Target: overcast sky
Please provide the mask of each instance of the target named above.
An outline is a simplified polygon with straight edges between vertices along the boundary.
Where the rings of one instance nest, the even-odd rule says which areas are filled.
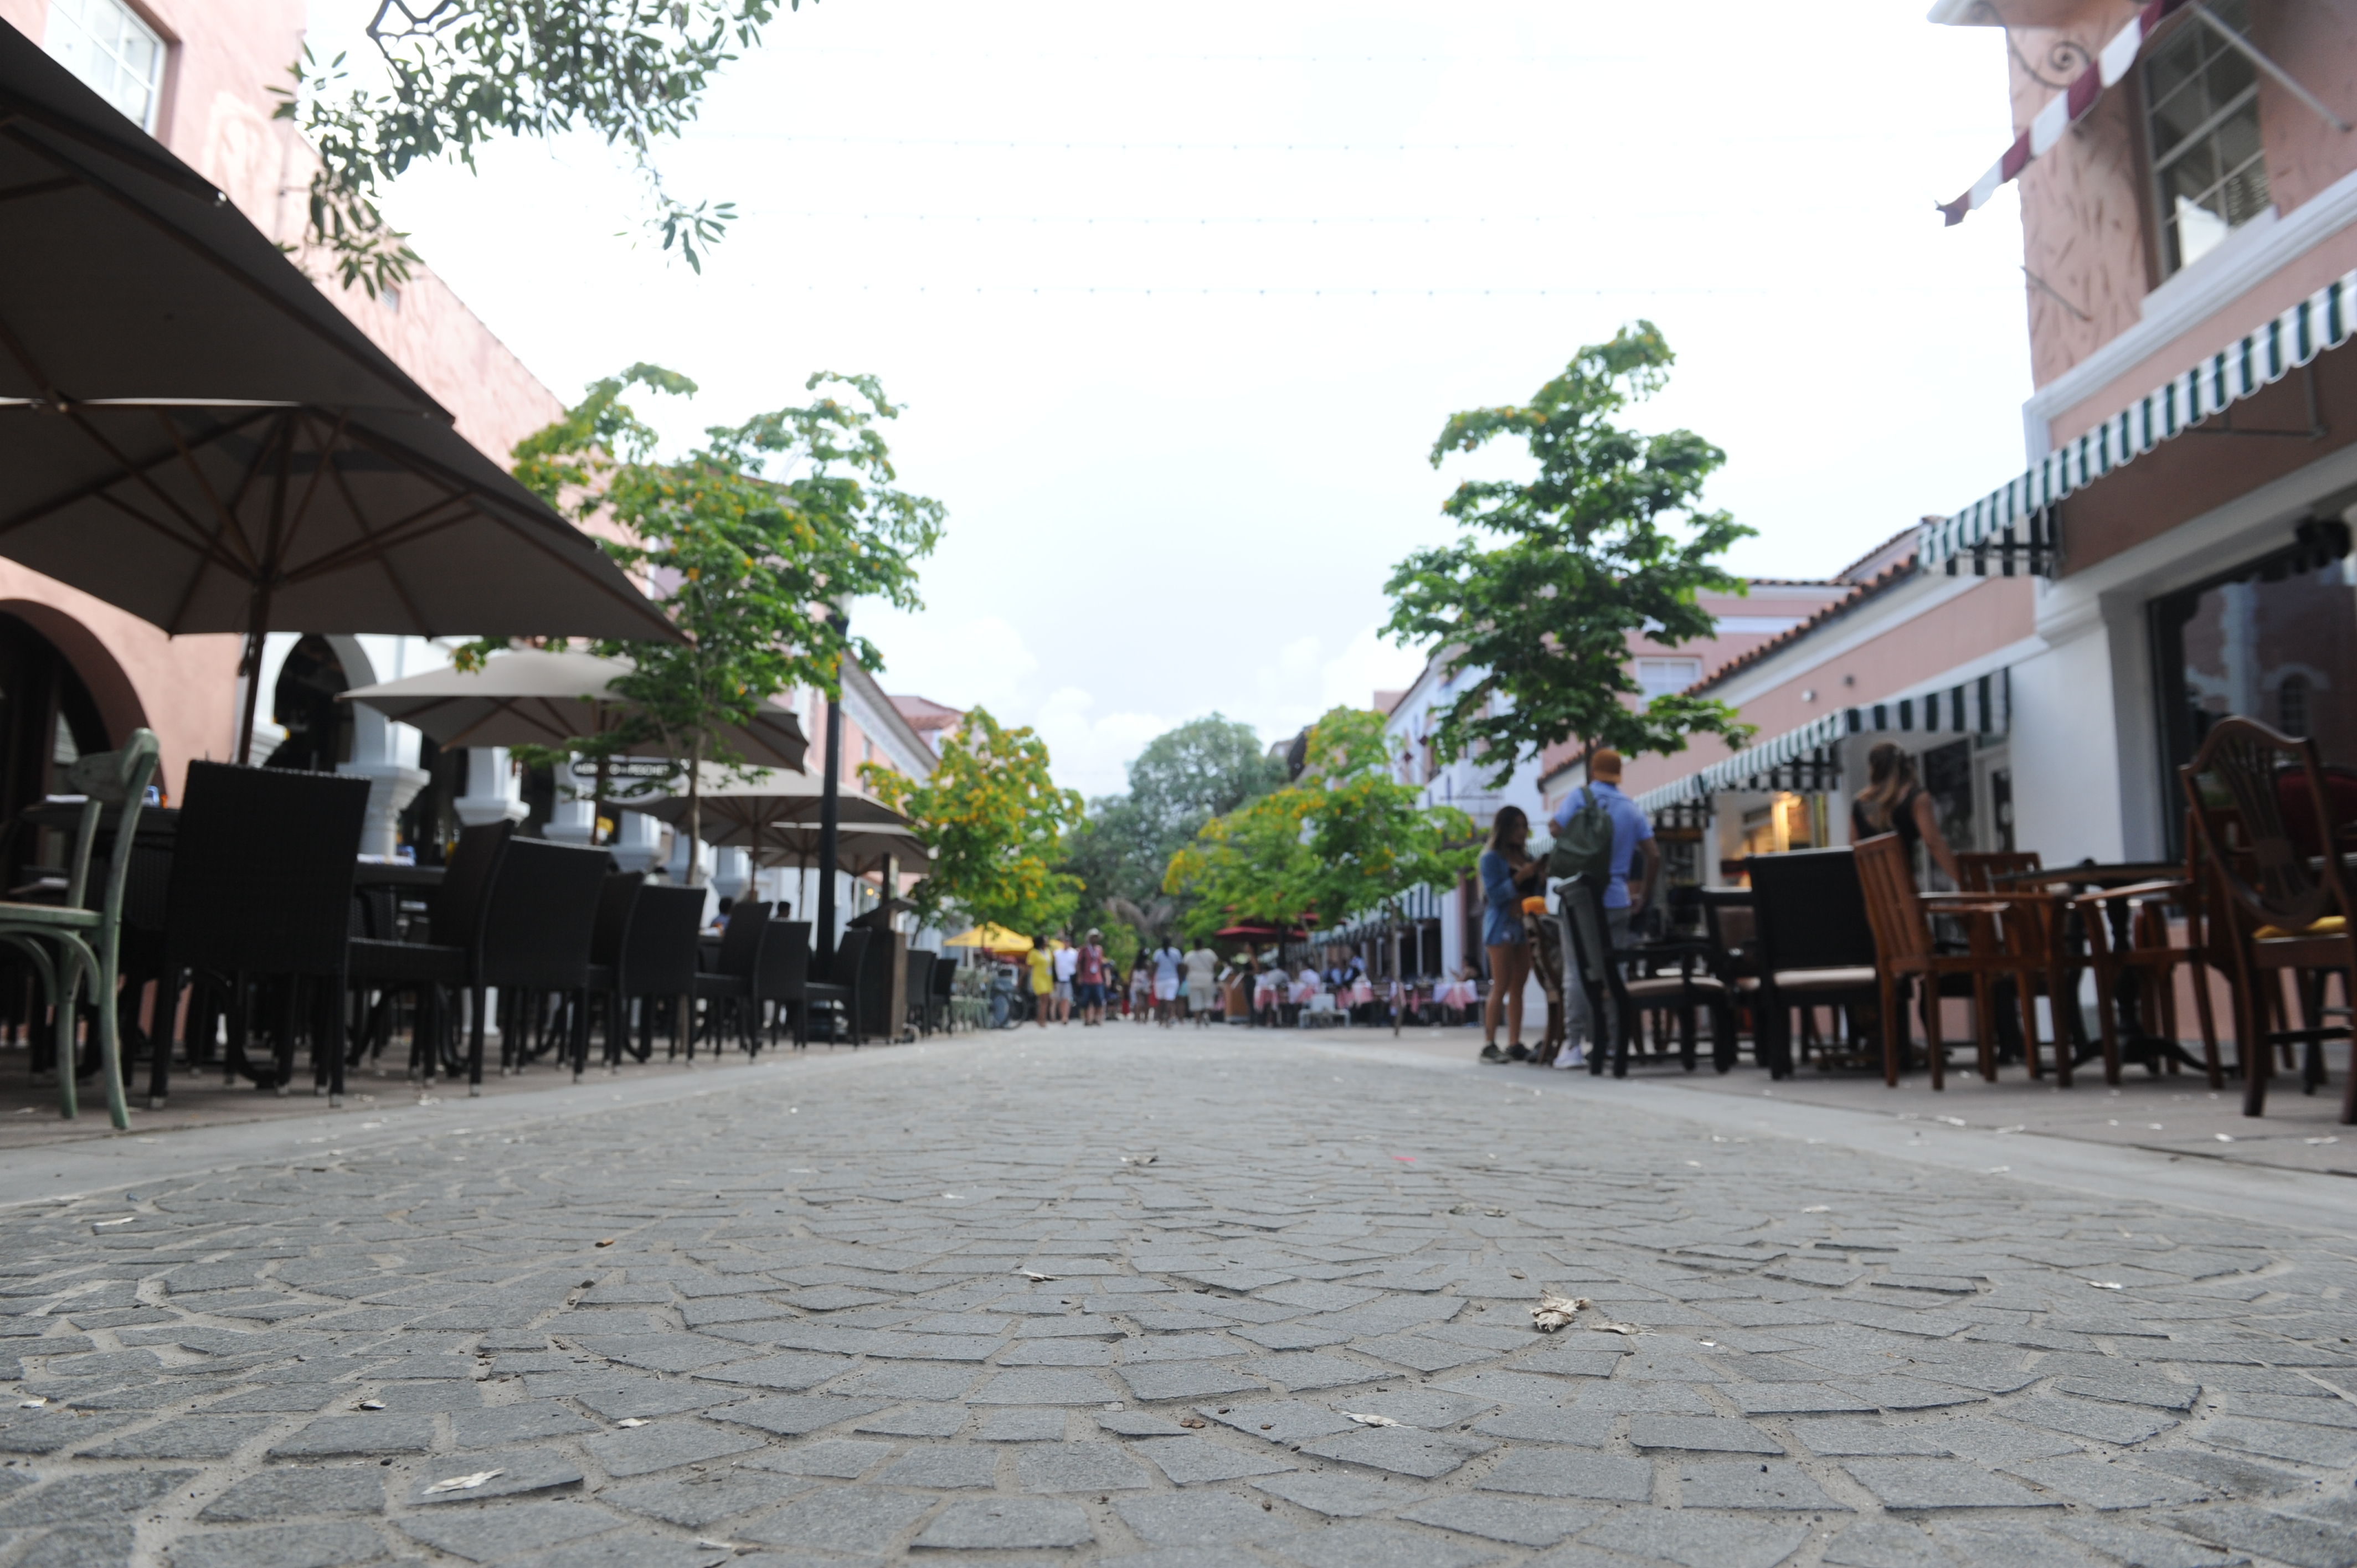
[[[627,166],[594,141],[496,148],[479,171],[414,170],[386,203],[423,254],[560,396],[637,360],[695,377],[700,399],[644,409],[678,435],[795,401],[813,370],[873,371],[909,411],[889,433],[906,484],[947,504],[949,536],[925,570],[925,613],[866,616],[888,657],[885,686],[1040,726],[1068,785],[1104,793],[1153,734],[1214,708],[1275,735],[1412,676],[1423,656],[1378,640],[1388,567],[1448,532],[1437,508],[1464,469],[1427,466],[1429,442],[1452,410],[1524,398],[1578,349],[1641,315],[1659,323],[1680,357],[1672,387],[1639,422],[1695,428],[1730,454],[1709,498],[1760,531],[1734,563],[1757,575],[1827,575],[1923,514],[1950,511],[2018,470],[2028,376],[2018,213],[2010,191],[1953,231],[1932,209],[1966,187],[2009,140],[2000,33],[1928,25],[1924,0],[1877,0],[1795,10],[1738,0],[1643,5],[1505,0],[1125,5],[828,0],[780,18],[763,48],[731,68],[697,129],[660,158],[678,191],[736,201],[744,217],[699,277],[630,232],[643,209]],[[317,27],[357,26],[363,5],[315,5]]]

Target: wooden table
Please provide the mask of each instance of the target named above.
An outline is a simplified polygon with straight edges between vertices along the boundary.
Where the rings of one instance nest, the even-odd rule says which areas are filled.
[[[2182,862],[2088,863],[1996,875],[1992,883],[2015,888],[2052,887],[2062,889],[2061,897],[2075,890],[2128,887],[2143,883],[2182,882],[2187,869]],[[2142,1025],[2136,986],[2122,987],[2114,998],[2122,1063],[2136,1062],[2157,1073],[2169,1060],[2206,1074],[2208,1065],[2185,1050],[2179,1041],[2148,1033]],[[2074,1066],[2102,1055],[2101,1040],[2090,1040],[2076,1003],[2079,978],[2086,967],[2083,961],[2070,963],[2067,972],[2071,993],[2069,1026],[2074,1047]],[[2115,950],[2130,948],[2134,909],[2125,900],[2106,908]],[[2074,910],[2061,927],[2073,944],[2066,958],[2076,959],[2083,955],[2084,931]],[[2052,998],[2059,1023],[2063,999]]]

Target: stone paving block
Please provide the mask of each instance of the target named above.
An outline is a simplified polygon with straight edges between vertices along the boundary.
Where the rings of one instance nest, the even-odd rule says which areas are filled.
[[[1475,1485],[1479,1489],[1550,1498],[1649,1503],[1654,1495],[1652,1464],[1640,1457],[1559,1449],[1522,1449],[1507,1453]]]
[[[1582,1541],[1636,1557],[1667,1560],[1686,1568],[1771,1568],[1784,1561],[1809,1538],[1810,1526],[1774,1524],[1744,1515],[1716,1514],[1698,1510],[1625,1510],[1582,1533]]]
[[[1232,1330],[1237,1337],[1271,1350],[1294,1350],[1320,1348],[1348,1342],[1353,1337],[1349,1332],[1293,1322],[1281,1322],[1264,1325],[1247,1325]]]
[[[2152,1508],[2209,1499],[2208,1488],[2129,1462],[2113,1462],[2089,1455],[2070,1455],[2004,1465],[1998,1467],[2073,1502],[2087,1504],[2102,1510]]]
[[[662,1416],[708,1409],[745,1398],[745,1390],[678,1380],[662,1380],[628,1375],[617,1380],[594,1381],[588,1386],[562,1395],[544,1389],[542,1379],[527,1380],[528,1389],[536,1394],[548,1391],[555,1397],[568,1397],[597,1415],[612,1422],[631,1418],[650,1420]]]
[[[2217,1508],[2165,1517],[2160,1522],[2201,1541],[2304,1568],[2341,1568],[2357,1559],[2357,1529],[2339,1522],[2276,1511],[2247,1504],[2228,1504]]]
[[[623,1519],[591,1503],[571,1499],[510,1504],[502,1507],[436,1509],[398,1518],[395,1525],[412,1539],[471,1562],[493,1563],[577,1541],[619,1526]]]
[[[376,1562],[390,1554],[389,1545],[374,1528],[357,1522],[312,1522],[303,1524],[190,1533],[178,1538],[171,1549],[172,1568],[329,1568]]]
[[[1290,1444],[1354,1430],[1360,1425],[1328,1406],[1306,1401],[1284,1400],[1222,1405],[1206,1404],[1196,1407],[1196,1414],[1275,1444]]]
[[[658,1333],[640,1335],[591,1335],[575,1341],[584,1349],[616,1363],[658,1371],[682,1372],[751,1358],[746,1346],[691,1333]]]
[[[1495,1350],[1450,1343],[1420,1334],[1413,1333],[1352,1340],[1352,1348],[1393,1363],[1429,1373],[1496,1360]]]
[[[1085,1512],[1079,1505],[1043,1498],[999,1498],[952,1501],[918,1535],[917,1546],[948,1550],[1009,1550],[1077,1547],[1095,1539]]]
[[[274,1418],[265,1415],[245,1416],[207,1414],[183,1415],[137,1432],[126,1433],[80,1449],[82,1457],[133,1460],[176,1459],[223,1459],[249,1440],[278,1423]]]
[[[1683,1506],[1689,1509],[1817,1509],[1826,1511],[1849,1511],[1846,1507],[1826,1494],[1809,1476],[1789,1462],[1776,1461],[1768,1463],[1689,1463],[1679,1467],[1680,1495]]]
[[[790,1352],[702,1369],[697,1376],[712,1382],[797,1392],[806,1391],[858,1364],[852,1358],[797,1352]]]
[[[630,1530],[511,1560],[503,1568],[719,1568],[722,1563],[742,1564],[759,1560],[737,1557],[732,1549],[687,1542]]]
[[[1401,1519],[1465,1534],[1534,1548],[1550,1547],[1598,1520],[1606,1511],[1599,1508],[1560,1502],[1528,1502],[1502,1497],[1474,1494],[1437,1498],[1400,1513]]]
[[[1265,1382],[1277,1384],[1296,1392],[1379,1382],[1397,1375],[1380,1366],[1320,1352],[1298,1352],[1253,1358],[1238,1363],[1238,1369]]]
[[[1278,1285],[1257,1292],[1259,1299],[1314,1311],[1331,1312],[1383,1298],[1380,1291],[1339,1284],[1301,1282]]]
[[[1813,1455],[1830,1455],[1948,1457],[1952,1453],[1941,1441],[1942,1427],[1889,1425],[1878,1420],[1827,1420],[1795,1421],[1791,1427],[1802,1445]]]
[[[382,1512],[384,1507],[384,1469],[379,1466],[274,1466],[235,1483],[203,1509],[198,1517],[206,1521],[237,1522],[274,1520],[293,1515]]]
[[[2129,1366],[2119,1369],[2058,1378],[2051,1387],[2061,1393],[2141,1405],[2179,1412],[2190,1411],[2201,1391],[2198,1384],[2180,1382]]]
[[[974,1404],[1071,1405],[1100,1405],[1114,1402],[1118,1396],[1111,1385],[1090,1372],[1038,1369],[1019,1369],[996,1374],[969,1401]]]
[[[79,1416],[70,1409],[59,1405],[31,1412],[14,1410],[6,1412],[8,1418],[0,1427],[0,1452],[17,1454],[49,1454],[94,1443],[139,1419],[134,1414],[122,1413]]]
[[[1151,1486],[1151,1475],[1118,1445],[1106,1443],[1075,1442],[1021,1451],[1017,1457],[1018,1484],[1028,1493],[1058,1493],[1105,1492],[1143,1488]]]
[[[1957,1407],[1987,1402],[1988,1394],[1969,1387],[1895,1374],[1857,1380],[1842,1380],[1832,1385],[1877,1408],[1897,1412]]]
[[[1697,1391],[1678,1383],[1617,1380],[1577,1385],[1576,1408],[1587,1412],[1620,1412],[1674,1415],[1713,1415],[1718,1408]]]
[[[1296,1466],[1270,1454],[1240,1450],[1196,1437],[1148,1438],[1135,1442],[1133,1451],[1157,1466],[1174,1485],[1183,1487],[1278,1474],[1294,1470]]]
[[[192,1479],[199,1472],[185,1469],[145,1471],[113,1471],[64,1476],[33,1489],[13,1495],[0,1504],[0,1530],[16,1530],[135,1513]]]
[[[938,1499],[866,1487],[834,1487],[805,1496],[748,1525],[738,1526],[730,1532],[735,1539],[837,1553],[878,1555],[890,1550],[894,1542],[937,1506]]]
[[[1059,1442],[1065,1437],[1066,1415],[1062,1410],[1010,1408],[988,1412],[974,1435],[977,1441],[1016,1443]]]
[[[1631,1416],[1630,1440],[1636,1448],[1706,1452],[1748,1453],[1781,1455],[1785,1451],[1781,1443],[1748,1423],[1721,1417],[1696,1417],[1640,1413]]]
[[[2022,1508],[2057,1505],[2058,1499],[2040,1496],[2020,1484],[1963,1461],[1912,1458],[1846,1461],[1841,1467],[1889,1509],[1909,1511],[1956,1508]]]
[[[1097,1413],[1093,1418],[1100,1428],[1118,1434],[1131,1436],[1180,1436],[1184,1430],[1178,1423],[1183,1412],[1165,1413],[1125,1409],[1121,1411]]]
[[[962,1431],[970,1414],[964,1406],[952,1403],[923,1406],[904,1406],[860,1420],[854,1424],[854,1431],[907,1437],[948,1438]]]
[[[879,1485],[933,1487],[937,1489],[991,1488],[996,1487],[1000,1453],[991,1449],[963,1445],[930,1445],[917,1448],[899,1459],[877,1478]]]
[[[831,1391],[845,1395],[945,1402],[961,1399],[973,1388],[978,1370],[966,1366],[899,1363],[868,1367],[845,1380]]]
[[[1620,1418],[1615,1412],[1570,1411],[1550,1408],[1517,1408],[1470,1423],[1472,1431],[1484,1436],[1598,1448],[1609,1443]]]
[[[1231,1493],[1183,1493],[1120,1499],[1112,1506],[1126,1525],[1152,1548],[1214,1547],[1292,1533],[1292,1522]],[[1247,1556],[1233,1560],[1252,1565],[1258,1561]],[[1133,1557],[1111,1561],[1136,1563],[1143,1559]],[[1158,1564],[1165,1554],[1153,1553]]]
[[[2179,1424],[2173,1418],[2141,1408],[2061,1395],[2035,1395],[2003,1407],[2002,1414],[2010,1421],[2083,1438],[2122,1444],[2139,1443]]]
[[[325,1416],[280,1440],[268,1450],[272,1457],[323,1457],[350,1455],[371,1455],[424,1452],[432,1446],[436,1438],[436,1417],[428,1413],[400,1413],[389,1411],[361,1414]]]
[[[780,1473],[844,1479],[857,1479],[896,1449],[894,1444],[847,1438],[830,1438],[806,1442],[780,1450],[773,1450],[744,1463]]]
[[[1314,1471],[1291,1474],[1251,1483],[1255,1488],[1324,1515],[1338,1518],[1358,1518],[1383,1512],[1420,1500],[1424,1493],[1344,1473]]]
[[[1453,1472],[1475,1457],[1493,1450],[1495,1444],[1458,1435],[1400,1428],[1363,1428],[1302,1444],[1302,1453],[1429,1480]]]
[[[1803,1415],[1868,1412],[1883,1408],[1874,1401],[1827,1385],[1791,1382],[1727,1386],[1724,1391],[1736,1402],[1744,1416],[1774,1415]]]
[[[87,1523],[63,1526],[34,1537],[29,1546],[13,1560],[12,1568],[129,1568],[134,1561],[136,1543],[135,1527],[128,1523]]]
[[[1290,1535],[1271,1543],[1278,1556],[1307,1568],[1465,1568],[1501,1560],[1494,1549],[1478,1546],[1400,1524],[1363,1520]]]
[[[439,1455],[414,1468],[421,1472],[406,1497],[412,1505],[441,1507],[535,1493],[566,1490],[580,1486],[585,1477],[570,1457],[552,1448],[533,1448]],[[487,1474],[486,1479],[468,1488],[436,1492],[428,1489],[442,1480],[473,1477]]]
[[[1402,1389],[1347,1396],[1342,1402],[1352,1412],[1383,1415],[1408,1426],[1435,1430],[1465,1423],[1469,1419],[1494,1407],[1495,1401],[1460,1395],[1427,1387]]]
[[[708,1418],[749,1426],[779,1435],[800,1435],[855,1419],[885,1408],[888,1402],[877,1399],[855,1399],[826,1395],[779,1395],[709,1410]]]
[[[2083,1452],[2083,1444],[2073,1438],[2006,1420],[1974,1418],[1939,1423],[1933,1427],[1914,1429],[1932,1433],[1954,1455],[1994,1467],[2055,1455]]]
[[[2217,1447],[2336,1469],[2346,1468],[2357,1462],[2357,1432],[2298,1423],[2266,1421],[2233,1417],[2212,1422],[2201,1431],[2201,1440]]]
[[[585,1439],[583,1444],[609,1476],[618,1479],[649,1474],[681,1465],[710,1460],[762,1447],[762,1441],[747,1434],[694,1419],[658,1422],[640,1428],[601,1434]]]
[[[1867,1518],[1847,1525],[1827,1548],[1822,1561],[1837,1568],[1955,1568],[1954,1560],[1943,1552],[1924,1528],[1912,1522],[1894,1519]]]
[[[1153,1402],[1265,1391],[1265,1381],[1210,1362],[1190,1360],[1162,1365],[1122,1366],[1114,1370],[1132,1395],[1142,1401]]]
[[[452,1442],[458,1448],[486,1447],[508,1443],[592,1433],[601,1429],[553,1401],[533,1401],[520,1404],[455,1412],[451,1417]]]
[[[2079,1542],[2134,1568],[2225,1568],[2248,1562],[2243,1552],[2183,1535],[2109,1519],[2068,1518],[2048,1523],[2047,1530]]]
[[[2196,1448],[2142,1452],[2132,1456],[2136,1465],[2190,1482],[2219,1499],[2266,1498],[2311,1491],[2314,1483],[2291,1471],[2237,1455]]]
[[[599,1502],[701,1531],[725,1519],[770,1506],[813,1488],[818,1483],[804,1478],[740,1468],[700,1469],[682,1477],[636,1482],[599,1492]]]

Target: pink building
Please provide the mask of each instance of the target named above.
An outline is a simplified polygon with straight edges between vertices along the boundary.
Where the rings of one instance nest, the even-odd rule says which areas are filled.
[[[0,22],[35,41],[224,193],[268,239],[299,244],[314,157],[272,97],[302,49],[303,0],[0,0]],[[188,760],[231,757],[242,693],[235,637],[167,637],[157,628],[15,563],[0,560],[0,813],[11,813],[48,791],[58,761],[119,744],[133,726],[146,725],[162,740],[164,786],[177,794]],[[503,754],[436,756],[414,731],[331,699],[335,692],[447,663],[447,650],[419,639],[276,635],[269,639],[255,757],[295,746],[282,760],[368,776],[373,784],[371,849],[389,851],[397,836],[423,842],[470,814],[522,814]],[[559,414],[563,406],[432,272],[422,268],[408,285],[376,298],[323,283],[334,303],[455,416],[457,430],[503,467],[515,442]],[[17,843],[1,872],[12,885],[29,846]]]

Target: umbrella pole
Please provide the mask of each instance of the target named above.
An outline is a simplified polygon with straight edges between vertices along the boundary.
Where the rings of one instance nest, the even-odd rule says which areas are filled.
[[[813,934],[813,949],[819,956],[822,974],[833,981],[831,966],[835,948],[835,882],[837,870],[840,819],[839,778],[842,741],[840,662],[837,692],[829,699],[825,733],[818,871],[819,875],[817,928]]]
[[[243,661],[246,687],[234,763],[244,766],[250,762],[258,703],[259,686],[268,621],[271,595],[267,584],[257,587],[250,597],[249,626]]]

